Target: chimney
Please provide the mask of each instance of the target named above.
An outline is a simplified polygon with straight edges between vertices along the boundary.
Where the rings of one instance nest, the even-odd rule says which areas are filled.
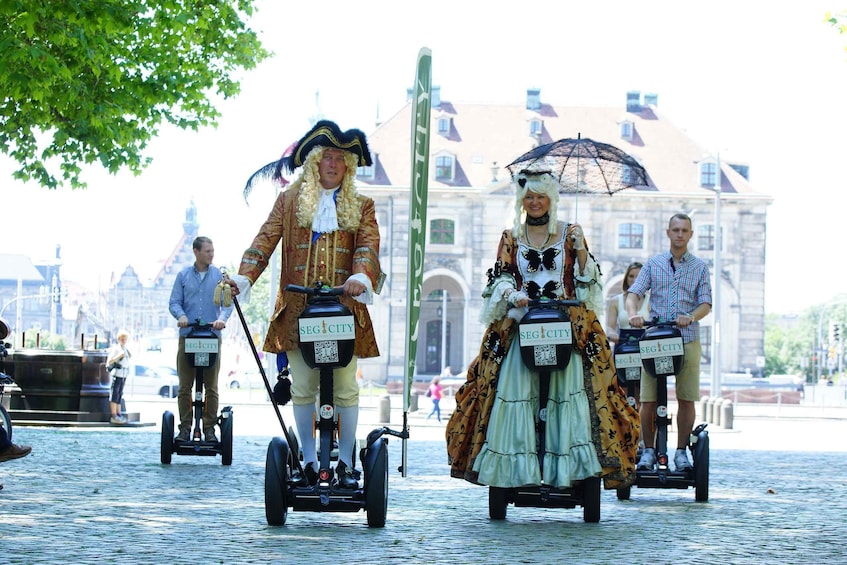
[[[431,86],[431,108],[440,108],[441,103],[440,86]]]
[[[628,91],[626,95],[626,112],[640,112],[641,108],[640,97],[640,91]]]
[[[527,90],[526,109],[534,111],[539,111],[541,108],[540,89],[536,88],[529,88]]]
[[[658,107],[658,94],[654,93],[645,93],[644,98],[644,105],[647,106]]]

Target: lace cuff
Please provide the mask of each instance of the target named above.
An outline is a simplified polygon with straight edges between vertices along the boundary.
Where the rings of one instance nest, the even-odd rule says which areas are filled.
[[[373,296],[374,292],[370,278],[365,273],[357,273],[350,276],[348,280],[353,279],[365,285],[366,291],[360,295],[352,298],[355,300],[364,304],[373,304]]]
[[[576,297],[579,301],[584,303],[587,308],[598,314],[603,308],[602,281],[602,276],[599,267],[593,257],[589,253],[581,276],[579,273],[580,269],[578,263],[574,263],[574,280],[576,288]]]
[[[480,322],[487,326],[494,321],[502,319],[507,313],[509,308],[508,301],[508,296],[516,290],[515,285],[515,280],[511,277],[501,277],[492,282],[483,293],[483,302],[480,314]]]

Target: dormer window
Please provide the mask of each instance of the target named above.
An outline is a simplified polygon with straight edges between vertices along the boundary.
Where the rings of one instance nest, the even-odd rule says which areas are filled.
[[[534,119],[529,122],[529,132],[531,137],[536,138],[540,137],[542,135],[543,127],[543,122],[540,120]]]
[[[375,174],[373,165],[369,166],[362,166],[357,168],[357,172],[356,174],[358,178],[365,179],[373,179]]]
[[[700,186],[706,188],[712,188],[716,185],[717,171],[717,166],[715,162],[704,162],[700,164]]]
[[[450,131],[450,119],[447,117],[440,117],[437,122],[438,134],[445,136],[449,135]]]
[[[621,138],[629,141],[633,140],[634,128],[633,122],[629,121],[624,121],[620,123],[620,130]]]
[[[436,157],[435,162],[435,178],[439,181],[452,181],[454,178],[455,158],[451,155],[441,155]]]

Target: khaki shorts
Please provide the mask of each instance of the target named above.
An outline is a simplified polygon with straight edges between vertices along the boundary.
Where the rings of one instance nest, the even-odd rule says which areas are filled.
[[[310,369],[303,359],[299,350],[287,351],[292,384],[291,389],[293,403],[297,405],[315,404],[320,382],[320,371],[316,369]],[[350,363],[345,367],[335,369],[333,383],[334,403],[339,407],[345,407],[358,406],[359,398],[359,386],[356,379],[357,365],[357,358],[354,356]]]
[[[676,397],[681,400],[696,401],[700,400],[700,371],[701,345],[699,341],[684,343],[684,361],[680,374],[676,375],[675,383]],[[642,375],[640,391],[640,402],[655,402],[657,398],[656,379],[642,371]]]

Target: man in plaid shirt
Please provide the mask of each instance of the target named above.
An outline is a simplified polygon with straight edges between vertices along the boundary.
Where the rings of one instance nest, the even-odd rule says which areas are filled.
[[[626,302],[626,308],[632,328],[643,328],[644,318],[637,313],[641,298],[650,290],[650,316],[661,321],[674,321],[681,332],[684,345],[684,365],[676,379],[676,394],[678,405],[677,425],[678,431],[677,448],[674,458],[676,471],[691,469],[686,450],[695,419],[695,402],[699,400],[699,381],[701,350],[698,321],[710,314],[712,298],[709,269],[705,262],[688,252],[688,244],[693,234],[691,218],[679,212],[671,217],[666,233],[670,241],[670,250],[651,257],[644,265],[637,279],[630,287]],[[643,379],[641,385],[641,405],[640,414],[645,448],[638,464],[637,469],[652,470],[656,464],[655,443],[656,379]]]

